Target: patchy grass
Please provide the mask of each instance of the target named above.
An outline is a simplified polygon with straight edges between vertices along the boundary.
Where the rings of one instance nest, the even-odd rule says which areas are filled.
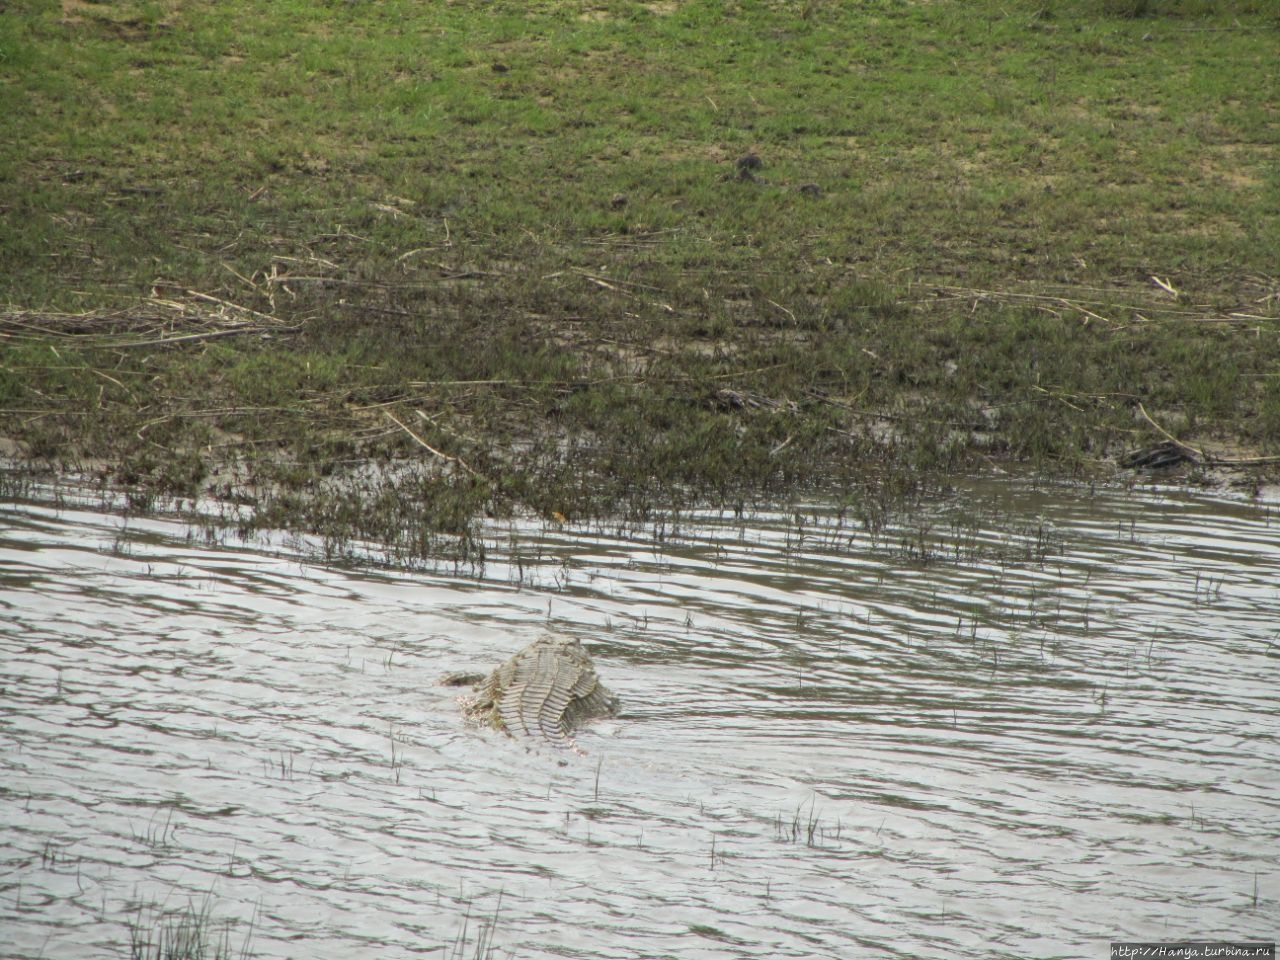
[[[211,3],[22,1],[0,23],[0,260],[1,264],[0,428],[28,459],[85,466],[152,492],[191,496],[203,489],[257,503],[260,521],[388,542],[413,555],[469,541],[477,516],[524,508],[549,516],[645,518],[652,509],[711,501],[737,506],[819,484],[896,497],[992,455],[1071,474],[1169,431],[1194,444],[1259,454],[1280,452],[1280,99],[1274,61],[1280,14],[1270,2],[1179,0],[702,2]],[[739,171],[748,152],[764,166]]]

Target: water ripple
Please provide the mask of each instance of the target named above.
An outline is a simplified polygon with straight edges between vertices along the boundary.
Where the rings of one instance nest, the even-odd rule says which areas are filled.
[[[1275,506],[1208,494],[1040,486],[1012,482],[973,484],[907,522],[881,531],[851,526],[822,502],[744,521],[705,513],[665,525],[660,545],[604,531],[515,527],[499,533],[483,578],[347,570],[311,565],[287,545],[209,546],[177,524],[32,502],[0,504],[0,808],[8,828],[0,856],[0,918],[16,957],[118,957],[128,947],[128,918],[203,902],[260,956],[380,956],[435,951],[497,912],[496,944],[512,956],[822,957],[951,955],[959,957],[1100,955],[1109,939],[1268,938],[1278,926],[1280,734],[1275,694],[1280,653],[1280,544]],[[441,672],[495,662],[548,626],[584,637],[625,713],[582,732],[586,757],[554,757],[462,724]]]

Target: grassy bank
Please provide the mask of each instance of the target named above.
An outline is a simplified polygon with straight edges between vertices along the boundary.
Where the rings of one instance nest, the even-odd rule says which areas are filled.
[[[11,2],[0,20],[0,303],[0,429],[23,460],[90,467],[148,497],[211,491],[256,503],[262,522],[393,542],[410,554],[467,548],[476,516],[518,509],[575,519],[711,501],[737,505],[822,483],[848,490],[867,510],[982,456],[1026,460],[1056,472],[1077,472],[1168,434],[1236,458],[1280,453],[1280,83],[1275,66],[1280,14],[1270,2],[1170,0],[659,2],[64,3]]]

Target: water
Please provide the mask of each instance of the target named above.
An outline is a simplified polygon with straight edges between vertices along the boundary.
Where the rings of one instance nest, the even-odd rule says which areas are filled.
[[[483,576],[337,569],[306,561],[305,543],[207,544],[177,521],[125,519],[84,505],[0,504],[0,936],[15,958],[128,957],[131,937],[173,935],[180,910],[202,910],[209,939],[261,957],[474,957],[479,934],[503,957],[1098,957],[1111,939],[1273,939],[1280,926],[1280,511],[1225,495],[1029,486],[1011,481],[973,485],[902,526],[869,534],[824,505],[742,521],[707,515],[666,527],[664,544],[601,531],[517,529],[500,533]],[[441,673],[496,663],[548,627],[583,637],[625,712],[580,733],[583,756],[538,751],[463,724]]]

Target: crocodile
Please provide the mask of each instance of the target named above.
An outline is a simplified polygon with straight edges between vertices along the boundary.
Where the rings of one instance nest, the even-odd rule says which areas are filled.
[[[471,721],[498,729],[514,737],[533,738],[560,748],[577,750],[569,732],[582,722],[591,718],[616,715],[620,707],[619,699],[600,682],[590,657],[577,639],[544,635],[515,654],[489,674],[459,673],[446,675],[441,682],[454,686],[473,685],[473,694],[460,699],[464,715]]]

